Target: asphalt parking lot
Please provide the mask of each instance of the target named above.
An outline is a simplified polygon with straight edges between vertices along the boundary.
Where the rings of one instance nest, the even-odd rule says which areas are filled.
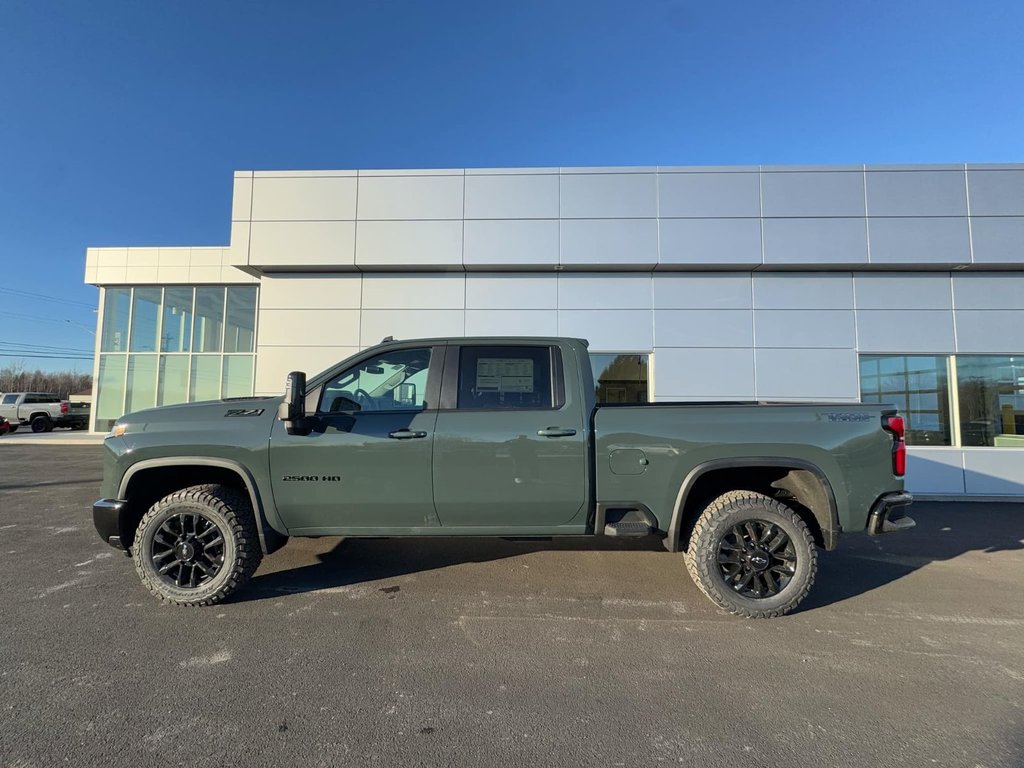
[[[885,538],[849,537],[822,562],[816,587],[800,612],[777,621],[744,621],[719,612],[690,584],[681,557],[664,552],[658,542],[450,540],[296,540],[265,561],[248,589],[232,602],[212,609],[162,607],[141,587],[130,561],[101,542],[92,530],[90,506],[100,491],[101,447],[0,446],[0,766],[102,765],[297,765],[636,766],[661,763],[696,765],[909,765],[1020,766],[1024,760],[1024,504],[918,504],[914,532]]]

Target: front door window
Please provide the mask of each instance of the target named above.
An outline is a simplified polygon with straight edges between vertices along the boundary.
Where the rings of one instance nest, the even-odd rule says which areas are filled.
[[[345,371],[325,385],[318,411],[322,413],[389,412],[418,411],[426,407],[426,388],[432,349],[426,347],[386,352]]]

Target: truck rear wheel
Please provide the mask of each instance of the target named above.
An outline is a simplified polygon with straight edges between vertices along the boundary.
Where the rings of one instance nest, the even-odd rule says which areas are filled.
[[[765,495],[750,491],[732,491],[713,500],[702,512],[695,525],[684,557],[689,571],[695,583],[712,602],[734,614],[750,618],[769,618],[783,615],[795,609],[809,592],[817,571],[817,551],[810,531],[799,515],[786,505]]]
[[[44,415],[36,415],[31,420],[30,424],[32,433],[52,432],[53,427],[52,423],[48,417]]]
[[[155,503],[143,517],[138,527],[132,553],[136,569],[145,586],[162,601],[184,606],[212,605],[223,600],[247,583],[262,559],[255,518],[248,497],[236,489],[221,485],[199,485],[176,491]]]

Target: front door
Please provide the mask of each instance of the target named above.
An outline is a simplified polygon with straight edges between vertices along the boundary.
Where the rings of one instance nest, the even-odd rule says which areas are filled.
[[[557,346],[519,345],[466,345],[449,348],[442,405],[435,427],[433,472],[435,505],[442,527],[542,528],[564,525],[586,513],[586,426],[582,418],[583,406],[572,395],[579,387],[564,387],[561,352]]]
[[[307,409],[316,408],[309,421],[313,428],[309,434],[289,434],[283,422],[275,422],[271,437],[270,456],[274,497],[280,516],[294,534],[341,533],[345,530],[429,527],[439,525],[433,506],[432,448],[444,347],[394,348],[362,360],[332,376],[309,393],[317,402],[307,402]]]

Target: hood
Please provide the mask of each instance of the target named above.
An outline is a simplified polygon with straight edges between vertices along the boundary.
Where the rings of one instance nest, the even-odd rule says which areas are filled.
[[[237,429],[249,429],[258,424],[267,424],[275,419],[282,396],[234,398],[163,406],[132,412],[121,417],[116,423],[139,428],[131,431],[168,431],[187,430],[191,432],[213,430],[220,432],[227,432]]]

